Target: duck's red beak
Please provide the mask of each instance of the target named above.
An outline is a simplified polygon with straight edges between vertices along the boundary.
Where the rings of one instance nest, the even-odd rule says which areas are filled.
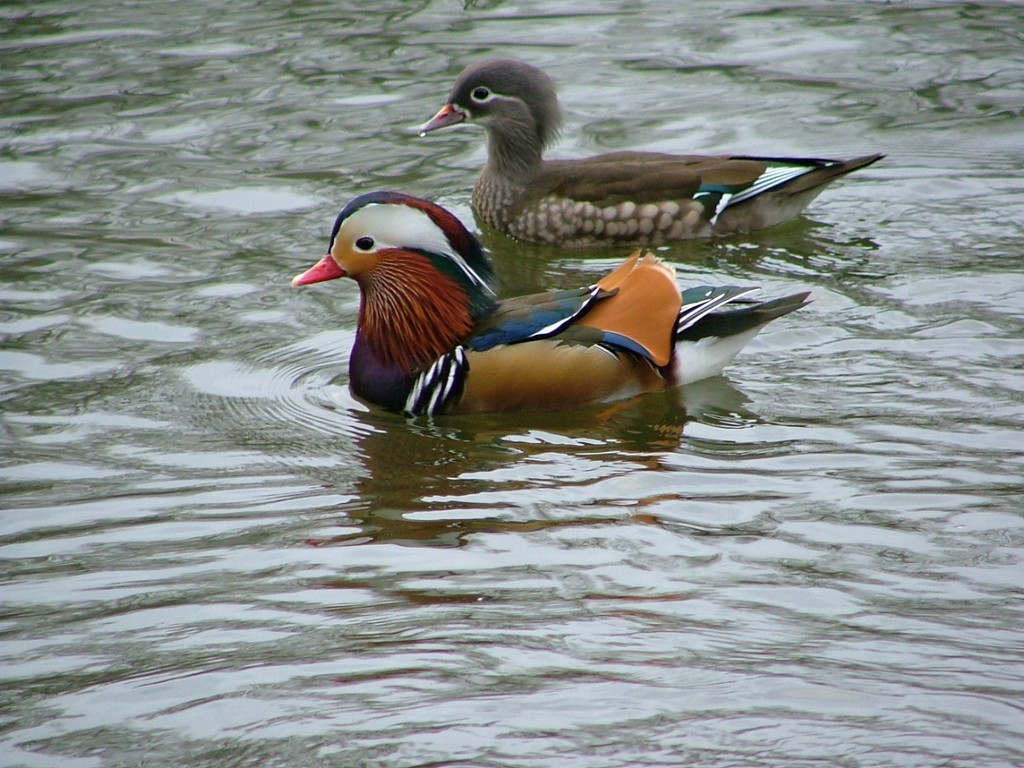
[[[435,130],[460,123],[466,120],[466,114],[449,103],[444,105],[431,119],[419,127],[419,133],[422,135]]]
[[[316,264],[304,272],[296,276],[290,284],[294,287],[301,286],[338,278],[346,276],[346,272],[341,268],[329,253]]]

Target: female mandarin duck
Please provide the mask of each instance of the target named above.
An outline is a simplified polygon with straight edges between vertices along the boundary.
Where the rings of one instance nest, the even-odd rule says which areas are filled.
[[[489,157],[473,188],[472,208],[488,225],[523,241],[565,246],[635,243],[657,244],[672,240],[722,235],[773,226],[796,216],[833,180],[884,157],[876,154],[845,160],[687,155],[626,151],[573,160],[542,160],[542,152],[558,133],[561,115],[553,80],[540,69],[515,59],[490,59],[468,67],[458,77],[445,105],[419,129],[422,134],[466,121],[479,122],[486,130]]]
[[[388,409],[412,415],[560,408],[620,399],[677,386],[716,375],[765,324],[806,304],[807,292],[761,303],[744,299],[755,288],[701,287],[679,292],[672,269],[648,254],[634,253],[623,264],[590,287],[497,300],[492,289],[495,274],[478,241],[451,212],[424,200],[394,192],[374,192],[357,197],[340,212],[332,229],[327,256],[291,282],[297,286],[343,277],[354,278],[362,293],[356,335],[350,358],[350,387],[358,397]]]

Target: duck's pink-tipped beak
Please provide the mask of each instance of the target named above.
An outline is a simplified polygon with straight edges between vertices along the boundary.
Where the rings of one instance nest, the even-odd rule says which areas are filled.
[[[298,275],[291,281],[291,286],[296,287],[306,285],[342,277],[346,276],[346,272],[339,266],[331,255],[327,254],[316,264],[304,272]]]
[[[419,132],[421,136],[432,131],[460,123],[466,120],[466,114],[449,103],[444,105],[431,119],[419,127]]]

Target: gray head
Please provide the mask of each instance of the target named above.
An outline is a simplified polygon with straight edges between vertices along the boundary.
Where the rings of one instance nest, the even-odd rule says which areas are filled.
[[[553,80],[540,69],[515,59],[489,59],[470,66],[459,75],[445,105],[427,122],[419,127],[422,134],[467,121],[477,122],[485,128],[488,139],[488,163],[481,177],[494,176],[527,180],[541,168],[543,150],[557,135],[561,120],[561,113]]]
[[[542,150],[556,137],[561,121],[561,112],[552,79],[540,69],[515,59],[490,59],[470,66],[459,75],[446,103],[431,120],[420,127],[421,134],[466,121],[479,122],[488,132],[492,163],[507,169],[526,169],[539,166]]]
[[[513,122],[520,125],[529,124],[541,146],[545,146],[555,139],[561,123],[561,112],[556,93],[554,81],[542,70],[519,60],[498,58],[486,60],[470,66],[460,74],[449,96],[448,102],[467,113],[469,118],[485,125],[500,129],[503,123]]]

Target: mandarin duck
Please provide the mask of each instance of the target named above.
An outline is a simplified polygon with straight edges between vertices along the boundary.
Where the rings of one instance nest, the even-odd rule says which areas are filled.
[[[672,268],[639,250],[591,286],[498,300],[494,292],[495,272],[476,237],[449,211],[429,201],[385,190],[361,195],[344,207],[333,225],[326,257],[291,281],[295,287],[348,276],[356,282],[361,294],[356,334],[349,361],[349,386],[356,396],[386,409],[411,415],[563,408],[616,400],[685,384],[716,375],[765,324],[806,304],[807,292],[759,303],[746,299],[754,287],[693,287],[680,293]]]
[[[478,122],[486,131],[488,157],[472,191],[472,208],[490,226],[522,241],[563,246],[580,246],[663,243],[667,241],[738,233],[775,225],[797,216],[831,181],[880,160],[882,153],[847,160],[759,157],[739,155],[703,156],[624,151],[571,160],[543,160],[542,153],[558,133],[562,116],[553,81],[543,70],[515,59],[489,59],[470,66],[459,75],[444,106],[419,129],[420,135],[463,122]]]

